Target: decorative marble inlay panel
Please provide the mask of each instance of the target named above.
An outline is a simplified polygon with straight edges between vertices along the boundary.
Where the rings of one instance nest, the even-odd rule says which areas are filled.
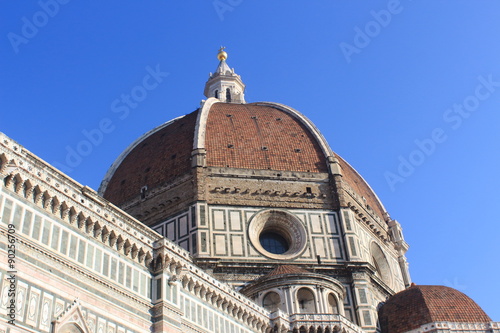
[[[32,287],[30,289],[30,294],[28,298],[28,306],[26,322],[31,325],[36,327],[38,318],[40,317],[39,314],[39,308],[41,293],[41,291],[36,288]]]
[[[41,309],[41,313],[39,327],[42,331],[49,331],[51,322],[52,320],[52,310],[53,296],[46,293],[43,294]]]

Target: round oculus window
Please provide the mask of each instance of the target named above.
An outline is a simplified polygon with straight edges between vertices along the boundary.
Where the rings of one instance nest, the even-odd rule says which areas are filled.
[[[268,210],[257,213],[250,222],[248,231],[250,241],[257,251],[270,258],[277,259],[290,259],[299,255],[304,249],[306,245],[306,231],[301,221],[294,215],[285,211],[279,210]]]
[[[287,252],[289,248],[288,241],[283,237],[279,234],[275,232],[264,232],[260,234],[259,239],[260,243],[265,250],[271,253],[276,254],[282,254]]]

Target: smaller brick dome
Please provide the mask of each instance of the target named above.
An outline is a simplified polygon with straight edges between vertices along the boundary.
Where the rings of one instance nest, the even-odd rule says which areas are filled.
[[[436,322],[460,322],[479,323],[490,322],[491,320],[487,314],[470,298],[458,290],[444,286],[420,285],[411,284],[412,286],[390,297],[384,305],[379,309],[379,317],[381,328],[383,333],[403,333],[417,328],[425,324]]]

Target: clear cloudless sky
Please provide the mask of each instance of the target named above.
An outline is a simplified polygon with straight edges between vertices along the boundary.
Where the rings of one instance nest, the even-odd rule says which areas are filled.
[[[216,52],[221,45],[227,46],[228,62],[242,78],[247,87],[247,102],[272,101],[289,105],[303,113],[315,123],[334,150],[358,170],[379,196],[392,218],[401,222],[410,249],[407,254],[414,283],[448,285],[468,294],[495,320],[500,321],[500,219],[497,211],[500,205],[500,19],[500,3],[496,1],[392,1],[265,1],[261,0],[147,1],[99,1],[65,0],[56,7],[53,0],[0,2],[0,130],[49,163],[56,165],[80,183],[96,189],[111,163],[137,137],[162,123],[195,110],[203,98],[203,89],[209,73],[217,67]],[[127,113],[114,111],[125,105],[119,98],[132,92],[141,100]],[[151,70],[160,72],[158,86],[143,91],[143,79]],[[86,134],[102,126],[106,131],[89,146],[85,144]],[[77,158],[69,152],[78,150],[83,154]]]

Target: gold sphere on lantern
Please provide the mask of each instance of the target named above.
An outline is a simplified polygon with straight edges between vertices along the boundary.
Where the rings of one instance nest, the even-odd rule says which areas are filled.
[[[226,60],[228,56],[226,52],[224,51],[225,47],[221,47],[219,50],[219,52],[217,56],[218,60],[221,61]]]

